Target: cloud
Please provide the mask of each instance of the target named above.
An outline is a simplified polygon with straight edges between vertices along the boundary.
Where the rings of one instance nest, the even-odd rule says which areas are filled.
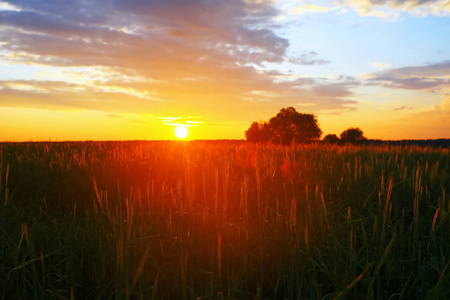
[[[0,106],[13,107],[42,108],[52,110],[82,109],[97,110],[112,113],[118,113],[125,112],[134,113],[151,110],[155,101],[151,101],[151,97],[147,98],[142,96],[137,96],[133,90],[114,90],[114,86],[102,85],[88,85],[76,84],[60,81],[12,80],[14,81],[0,81]]]
[[[38,54],[44,59],[65,56],[65,64],[90,65],[94,61],[106,65],[130,65],[134,67],[132,59],[122,60],[132,50],[141,49],[137,53],[141,59],[147,59],[150,65],[153,60],[178,57],[181,62],[195,58],[195,63],[208,63],[213,56],[242,63],[268,61],[272,62],[281,60],[289,44],[287,40],[278,36],[266,26],[266,19],[276,16],[276,12],[271,6],[264,4],[252,4],[241,1],[226,2],[220,1],[195,1],[154,1],[150,2],[134,1],[105,1],[104,5],[91,6],[87,1],[71,1],[75,4],[50,4],[55,1],[15,2],[23,8],[21,12],[5,11],[1,12],[0,24],[10,29],[5,32],[6,41],[5,49]]]
[[[106,117],[110,118],[114,118],[121,119],[123,118],[123,116],[116,114],[107,114]]]
[[[339,7],[343,10],[353,9],[361,15],[359,16],[369,16],[385,18],[394,20],[398,19],[401,13],[405,12],[416,16],[423,17],[430,14],[440,16],[450,16],[450,0],[338,0],[333,2],[334,6]]]
[[[319,85],[314,87],[313,90],[315,94],[321,97],[346,97],[351,96],[354,94],[347,88],[349,87],[345,84],[331,84],[327,85]]]
[[[413,90],[437,91],[447,89],[450,87],[450,61],[443,61],[443,62],[421,66],[416,66],[399,68],[389,69],[376,73],[369,74],[368,78],[369,82],[380,84],[386,87]]]
[[[390,67],[390,64],[386,63],[378,62],[373,62],[372,65],[373,66],[377,68],[384,69],[386,69]]]
[[[73,35],[85,35],[89,32],[89,28],[85,28],[78,24],[69,22],[65,19],[53,16],[46,15],[32,11],[8,11],[0,11],[0,25],[12,28],[20,28],[22,31],[39,33],[43,32],[54,35],[62,35],[66,34]]]
[[[413,109],[413,107],[399,106],[401,107],[397,107],[392,110],[396,111],[405,110],[409,110]]]
[[[317,102],[315,109],[347,110],[355,102],[344,99],[342,95],[350,95],[351,86],[342,87],[339,80],[331,82],[309,78],[298,78],[294,80],[279,80],[290,75],[278,72],[262,72],[264,63],[279,64],[287,62],[304,65],[320,65],[329,63],[313,51],[307,51],[297,57],[288,56],[289,41],[277,33],[277,24],[275,20],[280,14],[271,1],[172,0],[146,1],[136,0],[122,1],[104,0],[100,6],[94,1],[77,0],[71,1],[47,0],[43,1],[9,0],[4,2],[0,14],[0,63],[25,65],[31,64],[56,71],[53,77],[43,71],[36,75],[43,80],[23,81],[6,80],[0,83],[0,106],[46,107],[53,108],[68,107],[96,109],[109,113],[134,112],[153,113],[161,115],[172,115],[172,111],[209,114],[213,109],[220,118],[235,116],[236,112],[222,113],[230,108],[266,100],[273,106],[283,103],[304,103]],[[261,91],[257,95],[251,91]]]
[[[296,6],[290,10],[291,14],[299,14],[309,12],[327,12],[333,9],[332,7],[321,6],[312,4],[301,4],[303,5]]]
[[[190,116],[187,117],[180,116],[176,117],[159,117],[159,118],[163,124],[171,126],[176,126],[183,125],[189,127],[194,127],[204,123],[204,122],[200,120],[203,118]]]
[[[405,133],[417,139],[427,139],[450,138],[450,122],[448,122],[450,113],[450,96],[447,95],[441,103],[428,110],[419,112],[411,113],[395,121],[392,127],[397,129],[399,136],[404,136]]]
[[[334,1],[329,1],[326,5],[304,4],[299,5],[289,4],[285,6],[289,13],[292,15],[307,13],[324,13],[331,12],[340,13],[352,10],[356,11],[361,17],[369,16],[383,18],[388,20],[395,21],[399,19],[402,13],[407,13],[419,17],[424,17],[428,15],[446,16],[450,15],[450,0],[336,0]]]
[[[313,51],[311,51],[296,57],[291,57],[289,58],[289,62],[296,64],[303,65],[319,65],[331,63],[329,61],[322,59],[317,58],[318,54]]]

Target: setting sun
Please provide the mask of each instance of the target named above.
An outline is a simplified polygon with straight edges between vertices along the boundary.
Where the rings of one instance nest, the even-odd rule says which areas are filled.
[[[175,135],[178,137],[176,138],[182,139],[186,138],[188,134],[188,129],[183,125],[178,125],[175,130]]]

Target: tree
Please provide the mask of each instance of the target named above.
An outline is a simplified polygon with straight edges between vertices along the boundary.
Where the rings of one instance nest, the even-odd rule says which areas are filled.
[[[323,139],[324,142],[330,144],[336,144],[340,142],[339,136],[338,138],[336,134],[330,134],[326,135]]]
[[[269,120],[269,126],[273,132],[273,136],[272,138],[274,142],[283,144],[302,143],[310,141],[321,137],[322,132],[319,127],[315,116],[311,114],[305,114],[297,112],[294,107],[282,108],[277,115]]]
[[[265,122],[253,122],[248,130],[245,132],[246,138],[249,141],[257,143],[258,142],[268,142],[271,138],[270,134],[270,130],[267,123]]]
[[[285,144],[298,143],[303,143],[320,138],[322,132],[319,127],[315,116],[311,114],[305,114],[297,112],[294,107],[282,108],[279,113],[274,117],[271,118],[268,123],[257,122],[253,122],[250,127],[246,132],[247,140],[255,142],[261,141],[264,142],[269,140],[275,143]]]
[[[361,129],[357,128],[349,128],[341,133],[340,136],[342,142],[347,143],[359,144],[367,140],[363,135],[363,131]]]

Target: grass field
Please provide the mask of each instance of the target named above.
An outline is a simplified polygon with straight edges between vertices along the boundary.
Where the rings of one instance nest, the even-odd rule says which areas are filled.
[[[265,146],[234,142],[100,142],[70,143],[1,143],[0,151],[0,299],[362,299],[450,299],[450,149],[377,146],[336,146],[314,145],[284,147],[271,145]]]

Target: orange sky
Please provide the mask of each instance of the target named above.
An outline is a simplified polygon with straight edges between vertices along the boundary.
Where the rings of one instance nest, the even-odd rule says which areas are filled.
[[[450,1],[348,1],[233,1],[179,0],[143,2],[137,0],[96,2],[47,0],[43,1],[0,1],[0,141],[175,139],[175,124],[185,124],[189,129],[189,139],[241,139],[252,121],[267,120],[284,107],[293,106],[300,112],[316,114],[324,135],[331,133],[338,134],[350,127],[359,127],[369,139],[407,139],[450,138]]]

